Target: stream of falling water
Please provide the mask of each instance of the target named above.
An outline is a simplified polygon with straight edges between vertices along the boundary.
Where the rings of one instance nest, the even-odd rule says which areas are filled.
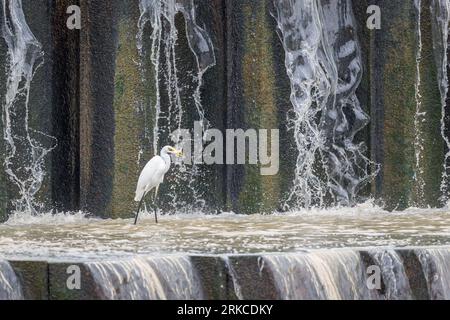
[[[274,276],[274,280],[281,299],[292,300],[316,299],[347,300],[405,300],[412,299],[413,295],[404,268],[402,260],[394,250],[384,249],[373,249],[368,251],[368,255],[372,258],[374,265],[379,267],[384,289],[370,289],[367,285],[367,276],[366,269],[359,252],[351,249],[329,251],[321,250],[301,254],[269,255],[263,256]]]
[[[423,46],[422,39],[422,24],[421,17],[422,9],[421,11],[422,1],[420,0],[415,0],[414,2],[416,10],[417,20],[416,34],[417,36],[416,63],[416,76],[415,91],[416,111],[414,117],[414,140],[415,162],[414,174],[413,178],[417,189],[418,198],[417,201],[419,206],[422,205],[425,182],[423,178],[423,168],[422,164],[423,158],[423,145],[424,141],[421,128],[422,124],[426,119],[425,118],[426,113],[422,111],[422,102],[421,87],[422,83],[421,78],[421,66]]]
[[[413,296],[410,286],[409,281],[404,268],[403,262],[399,255],[392,249],[373,249],[368,251],[369,256],[370,255],[374,262],[380,269],[384,284],[384,293],[379,293],[378,291],[372,292],[378,299],[393,300],[411,300]]]
[[[450,279],[448,275],[450,274],[450,251],[447,249],[417,249],[416,253],[420,260],[425,277],[427,281],[429,295],[432,300],[450,300]]]
[[[359,254],[352,250],[337,250],[332,252],[326,251],[320,251],[302,254],[270,255],[264,256],[267,265],[274,275],[274,280],[279,292],[281,299],[288,300],[307,300],[328,299],[335,300],[348,299],[352,300],[359,299],[370,299],[370,294],[365,283],[365,279],[361,260]]]
[[[129,260],[115,261],[90,262],[85,264],[91,272],[97,285],[101,288],[103,298],[112,300],[196,300],[203,299],[203,294],[199,278],[188,257],[172,257],[135,257]]]
[[[15,273],[8,262],[0,260],[0,300],[22,300],[23,296],[22,292],[21,285]]]
[[[285,62],[287,73],[291,82],[291,100],[294,112],[289,120],[294,132],[298,155],[293,186],[285,206],[303,207],[322,206],[328,203],[346,205],[351,205],[358,201],[358,192],[374,175],[369,173],[370,160],[365,156],[366,148],[364,144],[354,142],[355,135],[367,125],[369,119],[361,107],[355,93],[360,84],[362,73],[362,63],[353,14],[351,0],[311,0],[299,1],[282,0],[274,2],[277,10],[277,20],[280,37],[285,51]]]
[[[33,34],[27,24],[23,10],[21,0],[14,1],[2,0],[2,34],[7,46],[8,54],[6,93],[2,113],[4,139],[7,143],[4,165],[8,177],[19,189],[20,198],[13,201],[14,206],[17,211],[35,212],[42,205],[36,200],[36,195],[41,187],[45,174],[45,157],[56,145],[56,139],[42,132],[32,129],[29,125],[30,108],[29,103],[30,87],[35,72],[43,61],[43,55],[42,46]],[[43,140],[48,141],[49,146],[45,146]]]
[[[193,141],[182,141],[181,132],[185,113],[189,112],[183,104],[181,94],[183,90],[178,75],[177,59],[181,58],[177,56],[176,51],[178,32],[175,22],[176,13],[182,13],[185,21],[186,34],[190,50],[194,55],[198,66],[193,80],[196,85],[192,95],[192,99],[202,131],[201,136],[193,136],[199,141],[204,141],[203,132],[210,127],[205,115],[201,100],[201,90],[203,83],[203,74],[216,63],[213,44],[207,32],[197,24],[194,0],[140,0],[140,13],[138,39],[138,48],[141,53],[141,57],[145,58],[144,45],[144,28],[148,22],[151,26],[151,47],[150,58],[154,69],[155,97],[153,133],[153,154],[158,154],[161,147],[161,135],[176,132],[175,143],[181,146]],[[203,210],[205,201],[197,187],[197,179],[201,173],[198,169],[197,164],[202,159],[198,159],[199,155],[194,155],[193,165],[188,168],[182,161],[175,162],[179,166],[178,170],[181,174],[177,176],[177,180],[171,185],[172,193],[172,203],[175,208],[181,206],[176,194],[181,190],[179,184],[188,184],[193,200],[182,205],[192,210]],[[164,85],[167,92],[167,99],[168,103],[167,110],[161,109],[161,91],[160,84]],[[164,68],[161,64],[162,57],[165,62]],[[162,123],[166,124],[164,128],[160,127]]]
[[[448,130],[446,127],[450,117],[447,106],[448,91],[448,72],[449,68],[448,53],[449,30],[450,14],[450,0],[432,0],[431,5],[433,38],[434,53],[436,58],[436,62],[438,69],[438,75],[439,87],[441,98],[441,108],[442,112],[441,123],[441,134],[446,146],[446,151],[443,162],[443,166],[441,186],[442,202],[445,203],[449,200],[450,171],[450,138]]]

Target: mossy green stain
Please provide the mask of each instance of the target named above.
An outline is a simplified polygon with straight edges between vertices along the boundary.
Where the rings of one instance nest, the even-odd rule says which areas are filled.
[[[405,3],[392,14],[396,16],[389,17],[392,21],[385,32],[389,35],[389,40],[385,44],[385,59],[383,85],[384,104],[384,152],[385,156],[383,170],[383,198],[390,209],[402,209],[409,206],[412,198],[412,194],[415,157],[414,148],[414,118],[416,109],[415,94],[416,65],[415,36],[414,32],[415,28],[414,8],[412,3]]]
[[[278,127],[275,91],[274,68],[272,52],[272,34],[274,30],[269,26],[268,21],[270,14],[267,9],[267,1],[260,1],[256,2],[247,2],[243,5],[244,27],[244,49],[242,74],[244,86],[245,120],[247,128],[260,129],[273,129]],[[279,195],[279,176],[261,176],[260,166],[246,164],[245,169],[245,180],[239,196],[239,207],[242,213],[270,213],[278,207]]]
[[[114,138],[115,154],[115,165],[113,187],[113,194],[111,206],[112,218],[122,218],[131,217],[135,208],[134,197],[134,192],[140,170],[139,157],[141,149],[141,137],[145,129],[144,117],[142,117],[140,106],[143,99],[143,91],[140,71],[135,61],[138,61],[139,55],[135,42],[135,36],[137,29],[130,17],[119,21],[119,40],[120,44],[116,59],[115,92],[114,104],[115,116],[115,134]]]
[[[439,88],[438,84],[437,67],[435,61],[433,48],[430,3],[430,1],[423,1],[421,11],[422,12],[421,19],[422,47],[420,69],[421,84],[420,88],[421,100],[421,111],[425,113],[424,117],[425,121],[420,123],[419,131],[421,132],[423,143],[423,149],[421,152],[421,178],[424,183],[423,190],[423,194],[415,194],[414,205],[423,207],[430,206],[436,207],[440,205],[439,198],[441,194],[440,189],[444,155],[444,141],[441,135],[441,117],[442,113]]]

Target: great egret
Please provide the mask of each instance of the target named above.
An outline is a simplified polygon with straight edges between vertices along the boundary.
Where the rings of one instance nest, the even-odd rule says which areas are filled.
[[[178,150],[170,146],[165,146],[161,151],[160,155],[154,156],[146,165],[142,171],[139,177],[136,190],[135,201],[139,203],[135,218],[134,224],[136,225],[138,217],[139,212],[143,201],[146,195],[153,189],[155,189],[154,204],[156,201],[159,185],[164,181],[164,176],[170,168],[171,160],[170,153],[180,158],[183,154],[181,150]],[[155,209],[155,219],[156,223],[158,222],[156,208]]]

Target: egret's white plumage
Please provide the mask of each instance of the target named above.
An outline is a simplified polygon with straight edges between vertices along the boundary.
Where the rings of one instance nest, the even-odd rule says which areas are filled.
[[[151,190],[155,189],[155,199],[157,194],[159,185],[163,182],[165,175],[170,168],[171,162],[170,154],[173,154],[178,157],[183,156],[181,151],[169,146],[165,146],[161,151],[160,155],[155,156],[146,164],[139,177],[136,189],[135,197],[135,201],[139,202],[141,203],[146,194],[148,194]],[[139,212],[140,204],[136,215],[135,224]]]
[[[146,165],[142,171],[139,178],[136,190],[135,201],[139,202],[144,195],[163,182],[164,176],[170,168],[171,162],[170,156],[166,154],[165,155],[153,157]]]

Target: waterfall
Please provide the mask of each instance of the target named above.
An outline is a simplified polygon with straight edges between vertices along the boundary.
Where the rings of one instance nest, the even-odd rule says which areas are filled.
[[[111,300],[167,300],[192,300],[203,299],[203,293],[197,273],[194,269],[188,257],[181,257],[169,256],[167,257],[135,257],[129,260],[115,261],[90,262],[85,264],[91,272],[96,283],[100,288],[104,298]]]
[[[422,30],[421,15],[422,11],[421,7],[422,3],[421,0],[415,0],[415,5],[417,17],[417,25],[416,30],[418,46],[416,52],[416,76],[415,91],[416,111],[414,117],[414,141],[415,161],[414,176],[413,176],[418,193],[418,201],[420,205],[423,200],[424,190],[425,183],[423,179],[423,168],[422,164],[423,158],[423,148],[424,140],[421,129],[421,125],[425,120],[426,113],[422,111],[421,78],[421,66],[423,46],[422,39]]]
[[[367,283],[369,275],[358,251],[350,249],[343,250],[318,250],[307,253],[275,255],[265,255],[264,259],[273,274],[281,299],[308,300],[312,299],[351,300],[397,300],[412,299],[412,292],[400,257],[393,250],[373,249],[368,252],[373,261],[374,265],[379,267],[381,278],[385,288],[369,289]]]
[[[433,0],[431,3],[432,20],[433,40],[433,44],[437,67],[440,94],[441,96],[441,108],[442,112],[441,123],[441,134],[446,146],[446,153],[443,160],[443,166],[441,186],[442,202],[444,203],[449,200],[449,191],[448,187],[450,183],[450,135],[448,131],[447,124],[450,118],[449,112],[447,109],[447,97],[449,92],[448,87],[448,56],[447,56],[449,36],[450,6],[450,0]]]
[[[450,299],[450,249],[416,249],[416,254],[420,261],[427,283],[430,299],[435,300],[446,300]]]
[[[41,187],[45,174],[45,157],[56,145],[56,139],[42,132],[32,129],[29,125],[30,108],[29,103],[30,86],[35,72],[43,61],[43,54],[41,45],[28,26],[23,12],[21,0],[14,1],[2,0],[3,13],[2,22],[2,34],[7,46],[8,63],[7,72],[6,94],[2,112],[3,128],[3,133],[6,144],[6,153],[4,161],[4,167],[9,178],[19,190],[20,198],[13,201],[16,211],[24,211],[35,212],[37,208],[43,206],[37,202],[35,196]]]
[[[205,116],[201,100],[201,90],[203,83],[203,74],[216,63],[213,44],[206,30],[199,26],[196,21],[196,12],[193,0],[140,0],[140,9],[141,15],[139,20],[138,47],[143,59],[145,55],[143,44],[144,29],[148,22],[151,26],[151,48],[150,57],[154,70],[154,79],[156,95],[154,109],[155,114],[153,128],[153,154],[158,154],[161,147],[161,136],[170,134],[178,129],[178,136],[174,137],[178,145],[192,144],[192,141],[183,141],[180,135],[186,110],[182,101],[181,92],[187,88],[182,88],[178,76],[178,71],[176,49],[178,37],[178,31],[174,21],[178,12],[184,16],[187,40],[191,51],[195,56],[197,67],[192,81],[196,84],[192,95],[192,99],[202,131],[208,129],[209,123]],[[175,208],[178,203],[177,198],[180,188],[179,183],[188,185],[194,200],[194,209],[203,209],[205,202],[199,193],[196,183],[196,179],[200,174],[196,164],[201,160],[198,155],[194,155],[193,165],[188,168],[180,161],[176,162],[180,174],[176,179],[181,180],[172,184],[172,201]],[[168,105],[164,112],[161,106],[161,83],[166,87]],[[164,68],[161,64],[162,57],[165,62]],[[201,141],[206,137],[194,137]],[[161,123],[166,124],[161,128]]]
[[[363,270],[362,262],[358,253],[351,250],[338,250],[334,251],[319,251],[301,254],[268,255],[264,257],[266,264],[272,272],[281,299],[288,300],[311,300],[322,299],[341,300],[370,299],[370,294],[366,285]]]
[[[403,262],[399,255],[392,249],[385,250],[381,249],[373,249],[368,252],[378,267],[380,267],[382,277],[384,285],[384,293],[378,293],[378,299],[393,300],[409,300],[413,297],[409,282],[403,265]]]
[[[241,286],[238,280],[238,278],[237,274],[230,261],[229,257],[223,255],[222,260],[224,261],[228,274],[232,280],[234,292],[235,296],[240,300],[244,300],[244,296],[243,295]]]
[[[9,263],[0,259],[0,300],[23,300],[23,295],[20,282],[17,277]]]
[[[334,204],[351,205],[357,201],[358,192],[373,176],[368,171],[371,163],[365,155],[366,149],[365,145],[354,141],[355,135],[368,124],[368,117],[361,107],[355,93],[360,84],[362,73],[361,55],[350,0],[327,1],[309,0],[301,1],[281,0],[274,2],[277,10],[277,20],[279,33],[285,52],[285,60],[286,70],[291,83],[291,102],[293,106],[293,113],[288,119],[295,136],[298,154],[293,187],[286,203],[293,203],[298,207],[323,206],[329,197]]]

